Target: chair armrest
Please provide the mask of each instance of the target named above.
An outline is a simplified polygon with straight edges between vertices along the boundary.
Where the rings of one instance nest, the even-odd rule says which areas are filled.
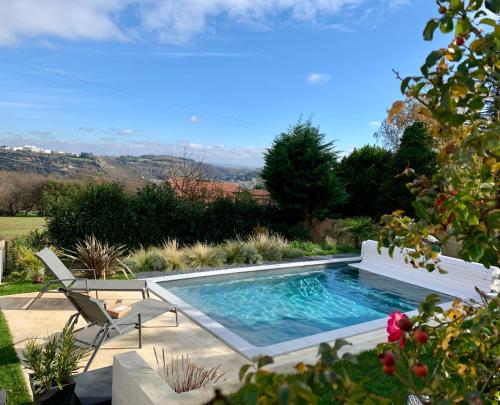
[[[97,280],[96,273],[95,269],[85,268],[81,268],[83,269],[70,269],[70,272],[78,272],[76,271],[83,272],[91,272],[93,275],[95,280],[96,278]]]

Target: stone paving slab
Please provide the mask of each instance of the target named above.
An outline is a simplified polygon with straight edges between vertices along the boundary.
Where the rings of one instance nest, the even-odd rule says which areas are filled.
[[[225,373],[227,381],[237,381],[239,368],[249,361],[201,327],[182,314],[179,314],[180,327],[175,327],[175,316],[169,312],[146,323],[143,329],[143,347],[139,350],[137,333],[133,332],[115,339],[105,344],[98,353],[90,370],[113,365],[113,355],[136,350],[153,369],[157,367],[153,347],[160,350],[164,347],[167,356],[188,355],[207,367],[221,366],[221,371]],[[20,356],[27,341],[34,338],[45,339],[61,331],[68,319],[75,311],[65,297],[58,293],[46,294],[28,310],[23,309],[37,293],[27,293],[0,297],[0,308],[3,312],[10,328],[15,348]],[[316,361],[317,346],[276,357],[274,368],[281,371],[291,371],[293,365],[301,361],[311,363]],[[347,349],[354,353],[373,348],[378,343],[387,339],[384,329],[346,339],[354,344]],[[108,305],[120,302],[127,304],[133,303],[140,298],[137,293],[117,292],[99,293],[99,298],[104,299]]]

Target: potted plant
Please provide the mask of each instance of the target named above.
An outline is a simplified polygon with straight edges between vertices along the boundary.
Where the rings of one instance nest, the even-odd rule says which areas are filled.
[[[32,389],[35,405],[58,405],[73,404],[75,400],[74,395],[75,383],[73,380],[73,376],[79,368],[78,364],[83,356],[83,351],[77,347],[73,333],[72,328],[65,328],[61,334],[52,338],[45,343],[38,343],[35,339],[28,342],[23,353],[24,363],[32,372],[30,375],[30,384]]]

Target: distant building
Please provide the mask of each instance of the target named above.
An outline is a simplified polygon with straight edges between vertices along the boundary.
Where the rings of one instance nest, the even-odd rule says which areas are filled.
[[[176,193],[181,197],[189,199],[204,198],[208,200],[212,200],[217,196],[222,195],[227,197],[234,196],[242,192],[247,192],[258,202],[262,204],[268,203],[270,200],[270,195],[268,191],[264,189],[247,189],[236,183],[228,182],[209,181],[179,177],[168,180],[169,184]]]

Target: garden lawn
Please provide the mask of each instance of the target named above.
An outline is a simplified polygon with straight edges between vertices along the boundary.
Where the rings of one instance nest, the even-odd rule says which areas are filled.
[[[32,217],[28,216],[26,217],[0,217],[0,240],[9,240],[13,239],[18,236],[28,233],[32,231],[41,229],[45,224],[45,218],[41,217]]]
[[[36,284],[29,280],[20,280],[22,281],[4,282],[0,283],[0,296],[16,294],[36,292],[40,291],[44,284]],[[59,286],[55,284],[55,285],[51,286],[51,289],[57,288]]]
[[[32,401],[28,391],[27,385],[24,379],[20,363],[13,346],[12,340],[8,326],[2,312],[0,310],[0,388],[6,391],[8,403],[10,405],[32,404]]]

